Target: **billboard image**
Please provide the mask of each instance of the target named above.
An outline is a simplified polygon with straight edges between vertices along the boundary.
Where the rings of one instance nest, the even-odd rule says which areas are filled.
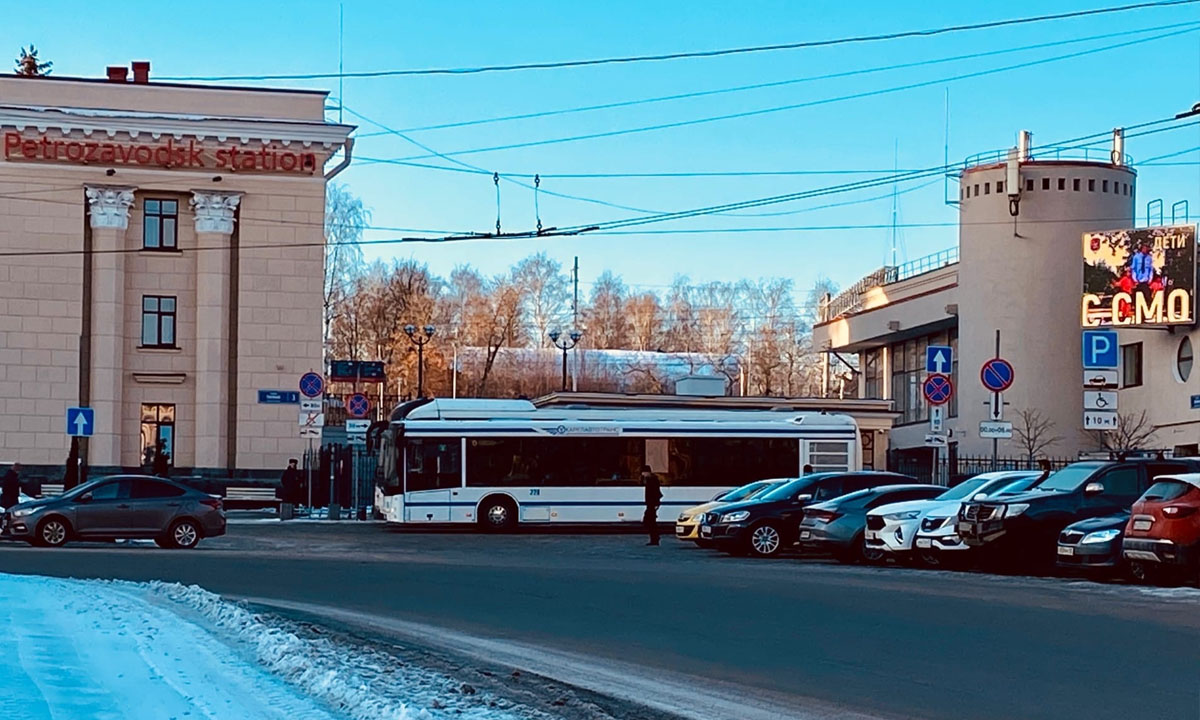
[[[1084,274],[1081,321],[1082,327],[1191,325],[1195,320],[1195,290],[1197,279],[1196,226],[1192,225],[1171,226],[1084,233],[1083,239]]]

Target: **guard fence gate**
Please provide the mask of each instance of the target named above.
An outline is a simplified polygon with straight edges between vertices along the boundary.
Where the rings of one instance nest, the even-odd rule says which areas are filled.
[[[357,519],[371,518],[374,499],[374,482],[378,454],[361,445],[339,445],[335,444],[309,450],[304,453],[301,471],[304,487],[301,495],[306,501],[310,496],[309,509],[310,516],[330,516],[335,505],[339,515]],[[311,496],[309,481],[311,476]]]

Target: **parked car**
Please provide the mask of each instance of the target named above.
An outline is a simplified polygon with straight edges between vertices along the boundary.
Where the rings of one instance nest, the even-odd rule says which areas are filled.
[[[989,478],[960,501],[934,507],[920,517],[918,527],[913,540],[914,549],[921,563],[930,567],[944,566],[962,560],[968,548],[957,534],[957,523],[959,511],[964,500],[978,501],[1026,491],[1034,487],[1042,476],[1038,471],[999,471],[981,474],[974,479]]]
[[[1011,473],[987,473],[964,481],[929,500],[917,500],[880,506],[868,512],[866,518],[865,542],[868,550],[879,550],[881,557],[908,558],[914,549],[914,540],[923,517],[931,512],[940,515],[956,515],[963,499],[986,493],[990,488],[1032,475],[1037,477],[1036,473],[1019,473],[1014,479]]]
[[[684,510],[677,518],[675,529],[677,539],[695,541],[702,546],[708,545],[708,541],[702,540],[699,536],[700,521],[705,513],[723,505],[749,500],[790,480],[786,478],[756,481],[718,495],[710,502]]]
[[[1068,525],[1059,535],[1057,547],[1057,565],[1063,569],[1082,572],[1112,572],[1123,565],[1122,552],[1122,540],[1130,515],[1127,509],[1114,514],[1091,518]]]
[[[734,554],[749,554],[762,557],[772,556],[795,544],[798,538],[798,526],[803,516],[805,507],[868,487],[914,482],[911,477],[894,473],[867,471],[853,471],[840,473],[815,473],[789,481],[748,501],[727,505],[706,513],[700,531],[701,540],[710,540],[715,548]]]
[[[1023,569],[1049,569],[1055,564],[1058,536],[1067,525],[1084,519],[1112,514],[1130,507],[1158,476],[1200,470],[1200,459],[1157,460],[1140,458],[1123,461],[1090,461],[1073,463],[1054,473],[1031,491],[992,500],[963,503],[957,524],[958,533],[969,547],[981,549],[981,559]]]
[[[1159,476],[1152,486],[1134,503],[1123,541],[1123,554],[1130,564],[1130,571],[1141,580],[1153,580],[1171,570],[1183,571],[1190,574],[1194,582],[1200,583],[1200,473],[1188,473]]]
[[[192,548],[203,538],[225,534],[226,522],[220,499],[169,480],[151,476],[121,475],[98,478],[58,496],[15,505],[8,513],[7,531],[12,538],[43,546],[58,547],[71,540],[102,540],[142,538],[154,539],[161,547]]]
[[[895,484],[857,491],[807,508],[800,524],[799,541],[802,548],[808,551],[831,554],[843,562],[878,561],[883,552],[865,544],[865,525],[867,512],[883,505],[930,499],[944,492],[946,488],[936,485],[910,484]]]

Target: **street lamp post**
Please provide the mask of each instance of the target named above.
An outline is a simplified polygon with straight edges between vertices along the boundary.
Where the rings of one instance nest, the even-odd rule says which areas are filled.
[[[562,337],[561,331],[556,328],[548,331],[548,336],[554,345],[558,348],[562,350],[562,391],[567,391],[567,352],[576,346],[581,338],[583,333],[576,329],[571,330],[566,337]]]
[[[422,328],[423,334],[418,333],[418,328],[411,324],[404,326],[404,331],[410,340],[417,346],[418,354],[418,398],[424,398],[423,379],[424,370],[423,355],[423,347],[430,342],[435,332],[435,327],[431,324],[427,324]]]

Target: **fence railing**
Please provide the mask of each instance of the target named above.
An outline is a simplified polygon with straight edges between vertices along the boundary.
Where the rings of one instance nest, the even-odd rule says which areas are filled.
[[[995,461],[989,456],[961,456],[951,459],[945,458],[935,462],[931,456],[927,459],[908,457],[894,457],[889,459],[888,470],[912,476],[923,482],[947,483],[951,486],[966,478],[986,472],[1017,470],[1040,470],[1040,459],[1031,461],[1028,457],[998,457]],[[1057,470],[1078,459],[1071,457],[1043,458],[1048,461],[1052,470]]]
[[[333,445],[305,451],[301,471],[303,487],[300,494],[304,504],[309,506],[310,512],[315,508],[326,508],[335,504],[351,518],[368,519],[370,515],[374,500],[374,481],[378,455],[360,446]],[[312,477],[311,494],[308,482]]]
[[[854,314],[862,309],[863,295],[872,288],[884,286],[905,280],[949,266],[959,261],[959,250],[957,246],[894,266],[884,266],[872,272],[838,294],[820,307],[820,320],[824,322],[846,315]]]
[[[1110,147],[1034,146],[1029,150],[1029,161],[1068,160],[1113,164],[1113,152]],[[963,164],[964,169],[982,165],[988,165],[1007,161],[1009,149],[1002,149],[978,153],[967,157]],[[1123,153],[1122,162],[1125,166],[1133,165],[1133,157]]]

